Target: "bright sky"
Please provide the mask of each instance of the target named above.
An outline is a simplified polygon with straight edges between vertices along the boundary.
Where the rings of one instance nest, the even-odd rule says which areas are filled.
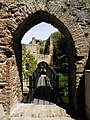
[[[22,43],[28,44],[32,39],[32,37],[36,37],[34,38],[39,39],[45,40],[49,38],[48,37],[50,36],[50,34],[56,31],[58,31],[58,29],[57,29],[50,24],[48,24],[44,22],[41,23],[37,25],[36,25],[29,30],[24,36],[22,39]]]

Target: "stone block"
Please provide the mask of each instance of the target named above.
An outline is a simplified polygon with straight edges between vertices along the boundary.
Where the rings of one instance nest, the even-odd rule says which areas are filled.
[[[0,104],[0,120],[4,119],[2,118],[5,117],[5,114],[2,104]]]

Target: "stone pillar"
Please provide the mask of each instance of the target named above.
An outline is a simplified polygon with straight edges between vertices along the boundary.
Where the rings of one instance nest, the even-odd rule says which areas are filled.
[[[76,92],[76,75],[75,77],[76,73],[76,70],[75,72],[76,67],[73,63],[70,67],[69,65],[68,81],[69,93],[69,102],[71,106],[74,113],[77,114],[77,110],[78,108],[77,103],[77,99],[76,95],[77,97]]]
[[[85,106],[86,116],[88,120],[90,120],[90,70],[86,70],[85,73]]]
[[[1,71],[0,74],[0,103],[3,104],[4,110],[6,114],[10,114],[11,110],[13,109],[16,104],[22,100],[22,95],[21,88],[20,79],[18,73],[17,67],[15,63],[15,59],[13,55],[12,57],[9,58],[5,58],[5,62],[4,60],[2,64],[0,64]]]

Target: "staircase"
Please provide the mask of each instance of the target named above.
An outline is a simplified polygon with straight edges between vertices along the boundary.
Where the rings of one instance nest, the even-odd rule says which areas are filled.
[[[61,108],[54,104],[52,105],[41,105],[27,104],[22,103],[22,104],[17,105],[12,112],[10,118],[11,116],[11,120],[72,120],[74,119],[71,119],[69,115],[67,114],[65,109]]]

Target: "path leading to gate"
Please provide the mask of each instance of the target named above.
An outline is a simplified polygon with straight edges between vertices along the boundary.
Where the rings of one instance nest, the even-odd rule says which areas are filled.
[[[34,94],[28,94],[33,96],[30,102],[28,100],[28,103],[17,103],[17,105],[15,105],[10,113],[10,116],[7,118],[6,118],[2,116],[2,119],[0,120],[77,120],[79,119],[74,119],[70,117],[70,113],[68,112],[71,112],[66,109],[65,110],[63,105],[62,107],[55,104],[56,102],[57,104],[56,100],[58,96],[55,96],[57,91],[55,91],[55,88],[53,84],[54,84],[53,77],[52,78],[48,76],[45,74],[43,73],[46,71],[42,72],[41,73],[38,79],[34,77],[34,80],[32,80],[36,83],[33,84],[36,86],[33,86]],[[69,106],[68,107],[67,105],[68,109],[70,109]],[[65,106],[66,108],[66,103]],[[35,81],[36,79],[36,82]]]
[[[74,119],[69,116],[64,109],[57,107],[59,106],[53,105],[48,105],[50,106],[46,105],[37,105],[29,104],[19,103],[21,104],[17,104],[17,105],[11,113],[11,114],[10,116],[6,116],[3,109],[2,105],[0,103],[0,120],[86,120],[84,119]]]
[[[50,78],[45,74],[41,74],[36,83],[36,85],[34,89],[33,100],[29,102],[29,99],[28,100],[29,103],[24,103],[18,104],[13,110],[11,114],[11,116],[12,120],[74,120],[69,116],[71,115],[68,115],[65,109],[56,105],[57,104],[54,104],[56,99],[53,86],[52,86]],[[37,79],[33,78],[35,79],[34,81]],[[31,102],[31,105],[30,103]]]
[[[65,109],[61,108],[54,104],[52,105],[41,105],[27,104],[21,103],[23,104],[18,104],[14,109],[11,114],[11,118],[13,118],[10,120],[73,120],[67,113]]]
[[[53,100],[55,100],[55,98],[53,92],[53,88],[48,77],[45,75],[41,75],[38,80],[35,92],[34,97],[31,104],[29,103],[20,103],[16,105],[18,106],[14,107],[13,111],[12,111],[10,116],[11,120],[78,120],[76,119],[71,118],[69,114],[68,115],[67,110],[54,104]]]

